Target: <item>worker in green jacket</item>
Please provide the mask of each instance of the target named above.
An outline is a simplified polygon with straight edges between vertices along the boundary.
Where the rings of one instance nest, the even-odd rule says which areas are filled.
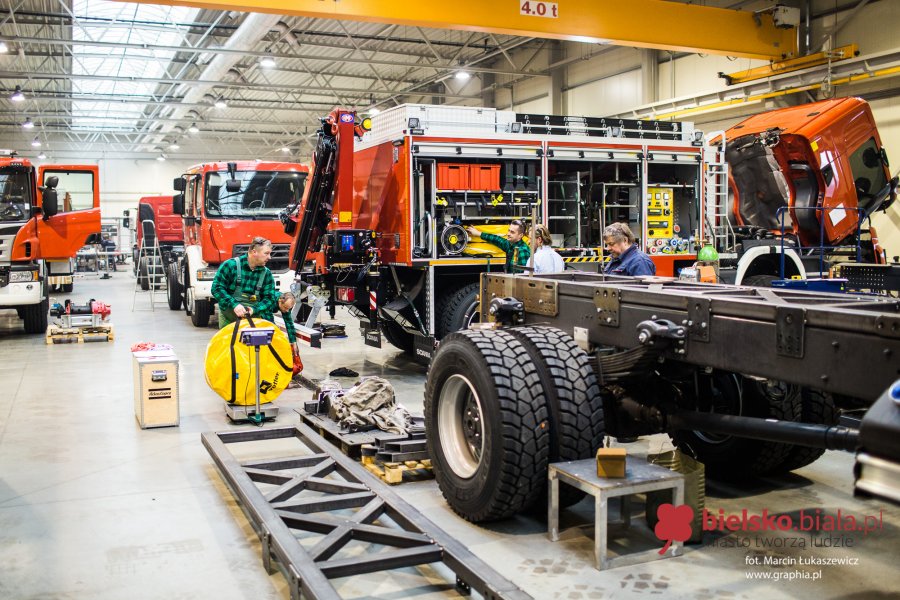
[[[513,265],[522,267],[526,266],[531,255],[531,250],[528,244],[523,240],[525,228],[524,223],[519,219],[515,219],[510,222],[508,231],[505,237],[482,232],[475,228],[470,226],[466,228],[467,232],[472,237],[497,246],[506,253],[505,271],[510,274],[515,272]]]
[[[212,293],[219,306],[219,325],[220,329],[240,318],[255,316],[263,320],[273,321],[273,314],[276,309],[282,313],[288,338],[296,352],[296,335],[290,311],[294,303],[292,294],[280,294],[276,289],[273,275],[266,265],[270,258],[272,247],[270,240],[256,236],[251,243],[247,254],[223,262],[217,271],[212,286]]]

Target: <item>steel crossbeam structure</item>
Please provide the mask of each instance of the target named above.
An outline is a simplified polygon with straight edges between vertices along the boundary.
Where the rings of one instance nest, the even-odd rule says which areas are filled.
[[[328,443],[310,428],[302,424],[295,427],[258,429],[251,431],[209,432],[202,434],[202,441],[223,477],[246,513],[262,543],[263,563],[269,573],[280,567],[288,580],[292,599],[334,600],[341,597],[333,579],[443,562],[456,576],[455,586],[464,593],[475,591],[485,598],[523,600],[531,597],[491,568],[355,462]],[[239,461],[227,446],[259,442],[266,447],[265,458]],[[297,442],[290,456],[271,457],[268,447],[279,440],[292,440]],[[352,541],[371,543],[370,551],[355,554],[346,550]],[[298,539],[312,535],[322,536],[311,546],[304,546]]]

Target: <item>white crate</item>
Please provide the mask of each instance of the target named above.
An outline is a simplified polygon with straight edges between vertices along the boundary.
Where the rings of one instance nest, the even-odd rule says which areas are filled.
[[[178,426],[180,421],[178,371],[178,359],[171,351],[163,352],[133,352],[134,394],[135,415],[139,424],[142,429],[155,427]]]

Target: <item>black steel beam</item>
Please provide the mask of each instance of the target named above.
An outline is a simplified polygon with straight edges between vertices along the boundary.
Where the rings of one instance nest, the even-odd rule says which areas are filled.
[[[437,527],[361,466],[332,447],[309,427],[301,425],[295,428],[261,429],[250,431],[202,434],[203,442],[229,486],[233,491],[263,542],[264,562],[268,566],[270,554],[285,571],[293,598],[301,597],[320,600],[340,598],[328,579],[443,561],[457,576],[457,583],[469,586],[486,598],[495,599],[523,600],[532,598],[485,564],[457,541]],[[269,502],[246,471],[259,478],[267,469],[294,468],[302,458],[247,461],[242,466],[229,452],[224,443],[254,442],[294,437],[315,455],[317,460],[306,462],[310,470],[297,478],[308,489],[326,493],[339,492],[331,497],[301,498],[286,502]],[[330,560],[351,539],[385,546],[390,548],[373,554]],[[311,551],[304,550],[293,530],[309,531],[326,535]],[[325,459],[332,464],[329,471],[341,474],[349,481],[325,480],[309,475],[309,471],[322,470]],[[342,512],[338,518],[325,515],[306,516],[297,512],[323,512],[329,510],[343,510],[349,507],[361,507],[349,518]],[[373,524],[384,516],[382,524]]]

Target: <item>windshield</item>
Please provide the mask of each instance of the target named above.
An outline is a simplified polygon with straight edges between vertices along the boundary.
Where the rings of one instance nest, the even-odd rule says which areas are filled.
[[[230,176],[226,171],[209,173],[206,177],[206,196],[205,201],[207,217],[242,218],[264,220],[276,220],[282,209],[292,204],[298,204],[301,198],[307,174],[295,172],[247,171],[235,173],[235,179],[242,183],[239,191],[231,192],[227,190],[226,183]]]
[[[16,169],[2,169],[0,173],[0,222],[19,221],[25,221],[31,217],[31,205],[28,195],[28,172]]]

